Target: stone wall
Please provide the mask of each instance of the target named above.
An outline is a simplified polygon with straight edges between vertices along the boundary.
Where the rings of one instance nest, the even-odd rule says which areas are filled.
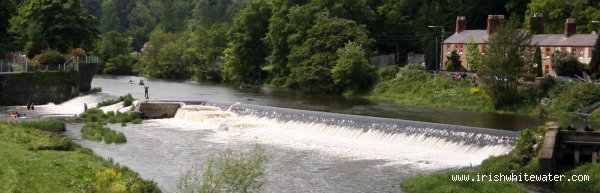
[[[20,73],[0,74],[0,105],[6,106],[11,105],[25,105],[28,99],[37,105],[42,104],[46,104],[50,102],[56,103],[60,103],[70,99],[79,94],[80,75],[78,71],[57,71],[55,72],[40,72]]]
[[[94,63],[90,63],[86,64],[79,64],[80,80],[79,87],[79,91],[84,92],[89,92],[91,89],[91,83],[93,79],[94,76],[98,70],[98,64]]]
[[[180,107],[182,103],[176,102],[142,102],[139,107],[139,111],[141,114],[143,118],[157,119],[158,118],[173,118]]]

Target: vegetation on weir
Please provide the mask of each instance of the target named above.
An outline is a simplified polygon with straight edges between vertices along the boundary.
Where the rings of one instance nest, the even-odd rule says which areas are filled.
[[[118,97],[120,98],[114,99],[105,100],[97,104],[97,108],[108,106],[119,103],[119,102],[123,102],[123,107],[127,107],[132,105],[134,100],[131,94],[128,94],[126,95]]]
[[[143,179],[135,172],[94,155],[92,151],[75,144],[70,140],[47,130],[55,131],[59,129],[47,129],[59,125],[52,121],[47,123],[40,121],[34,124],[6,122],[0,122],[0,147],[0,156],[0,192],[122,192],[161,192],[156,183]]]
[[[472,176],[471,178],[477,179],[476,174],[499,174],[510,175],[513,170],[517,174],[539,174],[538,158],[540,151],[543,146],[543,138],[546,128],[541,126],[536,130],[526,129],[520,132],[520,136],[516,142],[514,147],[507,155],[493,156],[483,161],[478,171],[461,170],[444,172],[425,175],[419,175],[401,182],[402,189],[407,192],[413,193],[428,192],[448,192],[527,192],[523,187],[519,186],[517,182],[492,182],[488,181],[478,182],[458,182],[452,181],[452,175],[463,174]],[[554,184],[558,189],[570,192],[600,192],[600,176],[600,165],[586,164],[575,168],[569,167],[557,168],[558,175],[564,175],[569,178],[572,175],[588,175],[591,181],[583,182],[576,182],[564,180]]]
[[[103,141],[108,144],[113,143],[120,144],[125,143],[127,142],[126,138],[124,134],[120,132],[112,130],[109,128],[104,126],[97,123],[87,123],[87,124],[83,126],[81,130],[83,140],[84,139],[85,139],[93,141]]]
[[[229,149],[210,159],[202,174],[197,173],[193,168],[181,176],[178,186],[181,193],[202,193],[249,192],[258,192],[263,184],[264,168],[264,164],[267,158],[260,146],[256,145],[247,153],[236,153]]]

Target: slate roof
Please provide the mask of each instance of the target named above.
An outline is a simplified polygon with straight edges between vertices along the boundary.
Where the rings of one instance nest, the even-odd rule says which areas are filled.
[[[556,47],[561,46],[575,46],[590,47],[594,46],[595,42],[598,37],[598,34],[576,34],[572,35],[568,38],[564,38],[563,34],[538,34],[532,36],[532,44],[536,44],[542,46],[552,46]],[[486,30],[465,30],[459,33],[455,33],[444,41],[445,44],[466,43],[472,41],[479,44],[484,43],[488,40],[488,35]]]

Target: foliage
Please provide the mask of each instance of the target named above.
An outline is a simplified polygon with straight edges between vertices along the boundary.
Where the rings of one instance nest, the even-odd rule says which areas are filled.
[[[455,50],[453,51],[452,51],[450,56],[447,57],[448,60],[447,61],[445,65],[446,71],[463,71],[464,69],[464,67],[462,65],[462,60],[461,62],[460,57],[458,54],[456,50]]]
[[[66,127],[65,123],[61,121],[51,120],[41,120],[39,121],[27,121],[19,122],[19,126],[23,126],[21,127],[36,129],[44,131],[55,132],[61,132],[66,131]]]
[[[518,95],[517,90],[519,84],[518,80],[524,73],[524,66],[530,63],[531,57],[527,54],[531,40],[531,36],[524,31],[519,29],[518,21],[512,20],[503,25],[499,26],[497,30],[491,35],[488,41],[489,49],[482,59],[481,67],[479,70],[479,76],[486,84],[487,92],[493,100],[496,109],[515,103]]]
[[[126,143],[126,138],[124,134],[120,132],[112,130],[109,128],[99,124],[95,123],[87,123],[87,124],[83,126],[81,130],[83,140],[84,139],[95,141],[103,141],[108,144],[115,143],[119,144]]]
[[[379,82],[381,82],[393,79],[395,78],[400,69],[398,66],[394,65],[390,65],[385,67],[377,69],[375,73],[376,73],[378,83]]]
[[[552,67],[558,76],[569,76],[580,75],[583,70],[583,66],[575,56],[576,55],[566,52],[564,52],[558,51],[553,54],[551,59]]]
[[[516,169],[512,163],[513,156],[509,155],[501,155],[499,156],[492,156],[484,160],[481,164],[479,171],[483,174],[490,174],[488,173],[495,174],[510,174],[512,169]]]
[[[229,56],[225,58],[224,70],[225,80],[229,82],[238,83],[242,85],[257,85],[266,77],[261,67],[265,64],[265,58],[267,57],[266,46],[262,40],[267,31],[268,25],[268,20],[271,14],[271,8],[266,0],[250,0],[241,12],[235,19],[232,27],[228,35],[230,43],[225,53]]]
[[[531,0],[526,10],[525,16],[530,16],[536,13],[543,13],[545,17],[545,33],[563,34],[565,18],[573,18],[577,20],[577,30],[581,33],[588,33],[594,30],[598,30],[598,25],[590,22],[589,21],[595,20],[600,20],[600,4],[594,0],[573,0],[569,1],[557,0]]]
[[[592,84],[582,83],[558,83],[551,89],[546,97],[542,98],[540,103],[540,107],[547,111],[550,116],[559,117],[567,116],[567,114],[574,112],[579,112],[585,108],[600,100],[600,86]]]
[[[356,91],[365,89],[371,86],[375,79],[373,66],[369,64],[366,58],[364,49],[358,44],[354,42],[348,42],[345,46],[337,51],[338,57],[336,65],[331,70],[332,78],[335,86],[342,90],[349,90]]]
[[[419,174],[414,177],[402,181],[401,184],[402,190],[411,193],[435,193],[458,192],[470,193],[485,192],[497,192],[514,193],[519,192],[523,193],[528,191],[514,182],[505,182],[503,181],[499,182],[483,180],[474,182],[470,181],[451,181],[453,175],[468,175],[472,179],[477,179],[477,173],[466,171],[449,171],[451,172],[436,173],[428,175]]]
[[[123,107],[126,107],[131,105],[133,101],[133,98],[131,94],[126,94],[128,95],[120,96],[119,98],[115,99],[109,99],[98,103],[96,107],[98,108],[106,106],[108,106],[119,103],[120,102],[124,102]]]
[[[467,54],[466,58],[468,66],[468,70],[476,72],[480,63],[481,57],[482,57],[477,44],[472,41],[471,41],[467,43]]]
[[[133,66],[137,63],[137,59],[129,55],[119,55],[108,60],[102,70],[102,73],[106,74],[121,75],[131,75],[132,73]]]
[[[125,36],[120,33],[116,31],[110,31],[102,34],[97,44],[97,49],[99,56],[102,60],[107,61],[112,58],[116,57],[120,55],[131,53],[130,42]]]
[[[565,172],[564,175],[568,178],[573,175],[585,175],[589,176],[590,180],[588,181],[572,181],[564,180],[557,183],[557,186],[565,190],[571,191],[582,192],[600,192],[600,166],[596,164],[597,165],[593,165],[587,162],[587,164],[580,166],[575,169]]]
[[[533,62],[535,64],[537,64],[537,68],[534,69],[534,73],[535,72],[537,77],[542,77],[543,75],[543,65],[542,60],[541,49],[540,47],[536,47],[535,50]]]
[[[63,55],[57,51],[53,50],[47,50],[49,51],[44,51],[44,52],[36,56],[34,59],[35,62],[41,65],[55,65],[64,64],[67,60],[67,58]]]
[[[245,154],[241,153],[237,154],[230,149],[225,150],[216,158],[211,158],[201,177],[192,170],[182,176],[178,185],[181,192],[188,193],[194,193],[198,192],[202,193],[215,192],[239,192],[243,193],[252,192],[257,192],[262,185],[262,178],[264,175],[264,163],[266,160],[266,156],[261,148],[257,144],[249,153]]]
[[[470,90],[474,85],[466,81],[456,81],[449,77],[433,75],[421,70],[410,70],[405,68],[401,68],[394,79],[378,82],[372,91],[365,97],[370,99],[412,105],[422,105],[437,108],[445,108],[461,110],[465,110],[489,112],[494,110],[493,105],[486,93],[482,92],[475,94],[471,94]]]
[[[103,180],[94,175],[110,168],[121,175],[121,181],[134,187],[128,192],[161,192],[156,183],[142,179],[137,173],[124,167],[121,167],[94,155],[92,151],[81,147],[67,138],[36,130],[32,130],[13,123],[0,122],[0,142],[2,159],[0,159],[0,190],[8,192],[97,192],[94,186]]]
[[[65,52],[71,48],[81,47],[87,49],[92,48],[92,43],[97,36],[97,31],[95,27],[95,21],[93,16],[89,15],[79,0],[39,0],[37,1],[25,1],[18,9],[17,14],[10,21],[10,32],[19,38],[22,42],[35,45],[44,44],[46,41],[49,48],[55,49],[61,52]],[[37,25],[38,33],[35,35],[41,35],[45,41],[39,43],[39,39],[25,33],[31,25]]]
[[[538,139],[542,137],[537,135],[532,131],[528,129],[525,129],[520,132],[518,140],[517,140],[513,149],[510,154],[512,164],[515,164],[512,168],[516,168],[524,166],[537,156],[537,151],[534,146],[538,143]],[[540,148],[542,147],[537,147]]]
[[[142,49],[142,60],[135,70],[144,75],[147,75],[154,78],[189,78],[192,61],[185,52],[186,51],[187,39],[189,36],[188,32],[183,34],[167,33],[160,31],[155,31],[150,35],[150,39],[148,43],[146,43]]]
[[[102,88],[100,87],[95,87],[91,88],[90,92],[93,93],[97,93],[102,92]]]

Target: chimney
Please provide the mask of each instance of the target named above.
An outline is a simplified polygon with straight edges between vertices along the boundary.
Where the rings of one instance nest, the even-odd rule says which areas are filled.
[[[498,26],[504,22],[504,15],[488,15],[487,26],[487,32],[488,34],[492,34]]]
[[[568,18],[565,23],[564,30],[564,38],[567,38],[576,33],[576,20],[573,18]]]
[[[466,30],[467,26],[466,21],[466,17],[464,16],[457,16],[456,23],[456,27],[455,32],[458,33],[462,32],[462,31]]]
[[[530,17],[530,22],[529,20],[530,25],[529,28],[529,32],[532,34],[544,34],[545,23],[545,19],[542,13],[534,13],[534,15]]]

